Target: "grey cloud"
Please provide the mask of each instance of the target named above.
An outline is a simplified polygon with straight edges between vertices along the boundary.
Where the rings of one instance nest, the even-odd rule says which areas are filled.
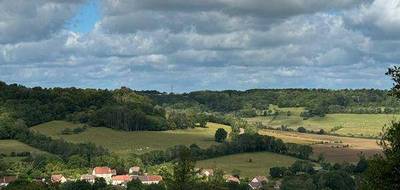
[[[2,0],[0,3],[0,44],[9,43],[15,43],[23,41],[34,41],[44,39],[48,37],[52,34],[60,30],[68,19],[73,16],[77,9],[85,0],[71,0],[67,1],[47,0],[37,0],[33,1],[19,0]]]
[[[287,17],[305,14],[310,14],[323,11],[333,11],[339,9],[354,7],[366,1],[356,0],[341,0],[331,1],[309,0],[220,0],[165,0],[161,1],[157,0],[135,0],[131,1],[127,0],[105,0],[103,4],[103,17],[98,26],[105,31],[112,33],[134,33],[141,30],[149,31],[150,30],[167,29],[176,32],[193,29],[201,33],[219,33],[235,31],[247,28],[252,28],[267,29],[270,24],[276,23]]]
[[[216,1],[146,1],[125,1],[112,0],[103,2],[104,16],[96,25],[95,30],[82,34],[56,28],[56,32],[45,29],[46,37],[39,34],[14,41],[12,36],[7,41],[13,42],[8,44],[0,44],[0,80],[22,83],[28,85],[115,88],[122,86],[127,86],[137,89],[146,89],[169,90],[172,84],[177,92],[204,89],[231,89],[305,87],[343,88],[348,87],[365,87],[384,88],[390,86],[390,81],[383,75],[387,67],[398,62],[399,42],[390,38],[383,40],[372,37],[366,33],[361,26],[372,27],[362,21],[356,26],[348,20],[354,16],[353,12],[361,7],[369,8],[372,4],[359,5],[359,1],[330,1],[325,4],[315,1],[306,2],[301,0],[269,1],[220,0]],[[262,9],[266,11],[273,9],[270,13],[262,13]],[[341,9],[337,12],[330,12],[335,9]],[[279,9],[282,13],[273,13]]]
[[[374,38],[386,40],[395,38],[400,39],[400,0],[376,0],[371,3],[366,3],[358,8],[351,11],[346,15],[347,17],[348,24],[352,27],[356,28],[361,31],[365,34]]]

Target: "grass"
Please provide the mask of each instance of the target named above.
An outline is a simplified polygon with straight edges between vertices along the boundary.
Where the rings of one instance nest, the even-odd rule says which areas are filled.
[[[305,120],[301,116],[300,118],[300,113],[305,109],[301,108],[280,108],[278,109],[284,113],[282,113],[275,117],[271,116],[262,116],[251,118],[247,118],[246,120],[252,123],[259,122],[263,123],[265,125],[275,127],[279,127],[284,124],[290,128],[296,129],[302,126],[307,129],[317,131],[323,129],[328,132],[334,128],[341,128],[334,132],[341,135],[352,136],[352,135],[357,136],[372,137],[379,136],[384,126],[390,124],[391,121],[400,119],[400,115],[392,114],[328,114],[324,117],[315,117]],[[290,116],[285,115],[287,111],[291,112]]]
[[[162,150],[177,145],[189,145],[194,143],[202,147],[207,147],[216,143],[214,140],[215,131],[219,128],[223,128],[229,132],[231,127],[225,125],[210,123],[207,124],[207,128],[198,128],[181,130],[165,131],[139,131],[135,132],[119,131],[101,127],[90,127],[82,133],[70,135],[62,135],[61,131],[66,128],[75,128],[80,126],[80,124],[75,124],[63,121],[53,121],[32,127],[33,130],[57,139],[61,138],[72,143],[90,142],[104,147],[117,154],[124,156],[131,154],[131,153],[140,154],[153,150]]]
[[[12,152],[31,152],[31,154],[49,154],[45,152],[37,149],[28,145],[23,143],[16,140],[0,140],[0,153],[2,153],[8,155]]]
[[[244,177],[253,177],[259,175],[269,175],[269,168],[277,166],[289,166],[298,159],[292,157],[273,153],[265,152],[258,152],[256,153],[245,153],[226,156],[205,160],[198,161],[195,167],[204,168],[217,168],[229,173],[233,170],[241,170],[240,175]],[[253,162],[248,162],[250,158]]]

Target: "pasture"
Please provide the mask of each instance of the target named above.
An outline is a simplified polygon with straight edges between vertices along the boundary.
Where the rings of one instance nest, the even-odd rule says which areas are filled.
[[[43,154],[47,152],[42,151],[28,145],[23,143],[16,140],[0,140],[0,154],[4,154],[8,155],[12,152],[29,152],[32,154]]]
[[[269,168],[277,166],[289,166],[297,160],[297,159],[289,156],[283,155],[267,152],[259,152],[255,153],[244,153],[232,155],[224,156],[206,160],[198,161],[195,167],[202,168],[217,168],[222,170],[228,174],[231,174],[232,170],[240,170],[240,176],[245,177],[253,177],[259,175],[269,175]],[[248,161],[251,159],[251,162]]]
[[[260,116],[252,118],[246,118],[247,121],[251,123],[261,122],[264,125],[271,127],[278,128],[283,125],[293,129],[297,129],[299,127],[304,127],[309,130],[320,131],[318,130],[323,129],[327,132],[329,132],[336,127],[337,130],[332,131],[334,133],[347,136],[370,137],[375,137],[380,135],[383,127],[390,124],[391,121],[400,119],[400,115],[392,114],[328,114],[324,117],[315,117],[304,120],[300,117],[300,113],[305,110],[302,108],[276,108],[282,112],[277,116]],[[286,115],[288,111],[290,111],[290,115]]]
[[[313,155],[316,159],[320,153],[324,154],[325,159],[332,162],[357,162],[359,158],[359,154],[363,153],[367,156],[371,156],[378,153],[381,153],[382,149],[377,145],[377,140],[360,138],[346,137],[327,135],[308,134],[304,133],[282,131],[274,130],[269,130],[265,129],[259,131],[260,134],[272,136],[282,139],[284,142],[288,142],[300,144],[307,144],[312,146],[314,154]]]
[[[215,144],[214,137],[215,131],[219,128],[223,128],[229,132],[231,131],[229,126],[212,123],[208,123],[206,128],[198,128],[181,130],[167,131],[137,131],[133,132],[123,131],[119,131],[107,128],[99,127],[90,127],[82,133],[69,135],[62,135],[61,131],[66,128],[71,128],[71,129],[82,126],[81,125],[63,121],[53,121],[32,127],[33,130],[51,137],[57,139],[61,138],[67,141],[75,143],[90,142],[102,146],[119,155],[125,156],[131,154],[131,153],[140,154],[154,150],[162,150],[177,145],[189,145],[194,143],[203,148]]]

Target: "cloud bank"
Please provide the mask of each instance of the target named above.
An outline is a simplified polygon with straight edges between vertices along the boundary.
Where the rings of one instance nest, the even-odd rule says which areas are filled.
[[[32,1],[6,0],[0,2],[0,80],[34,86],[38,85],[50,87],[59,86],[71,86],[101,88],[115,88],[126,86],[136,89],[152,89],[168,91],[172,84],[178,92],[207,89],[215,90],[228,89],[272,88],[388,88],[392,83],[383,75],[388,67],[399,63],[400,53],[400,0],[376,0],[372,1],[352,0],[339,0],[323,2],[319,0],[173,0],[104,0],[100,2],[101,17],[89,33],[81,33],[69,30],[65,26],[87,1],[81,0],[66,1],[46,0]]]

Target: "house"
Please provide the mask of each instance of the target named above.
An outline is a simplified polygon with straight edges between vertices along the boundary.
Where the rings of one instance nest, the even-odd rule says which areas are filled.
[[[212,169],[201,169],[200,171],[200,175],[206,177],[208,177],[213,176],[214,172],[214,170]]]
[[[227,178],[226,182],[231,183],[239,183],[240,185],[240,181],[239,178],[238,178],[234,176],[231,176],[227,177]]]
[[[3,176],[5,177],[0,177],[0,187],[4,187],[8,185],[8,184],[17,180],[17,177],[15,176]]]
[[[80,179],[81,181],[85,181],[90,183],[94,183],[95,181],[96,176],[88,174],[83,174],[85,175],[81,175]]]
[[[110,184],[115,185],[125,185],[132,180],[132,176],[128,175],[114,175],[116,176],[112,176],[112,183]]]
[[[54,174],[56,175],[51,175],[51,182],[54,183],[65,183],[67,180],[63,175],[59,174]]]
[[[103,178],[107,181],[106,182],[110,183],[112,179],[112,176],[115,175],[116,175],[116,171],[111,169],[112,168],[106,167],[95,167],[92,172],[92,176],[93,174],[94,176],[99,178]]]
[[[268,181],[267,177],[263,176],[257,176],[253,178],[249,183],[250,188],[253,189],[260,189],[264,186],[263,185],[267,183]]]
[[[162,177],[158,175],[146,175],[144,176],[138,176],[138,179],[144,184],[158,184],[161,180],[162,182]]]
[[[138,166],[133,166],[135,167],[131,167],[129,170],[129,174],[135,176],[141,175],[140,174],[140,167]]]

